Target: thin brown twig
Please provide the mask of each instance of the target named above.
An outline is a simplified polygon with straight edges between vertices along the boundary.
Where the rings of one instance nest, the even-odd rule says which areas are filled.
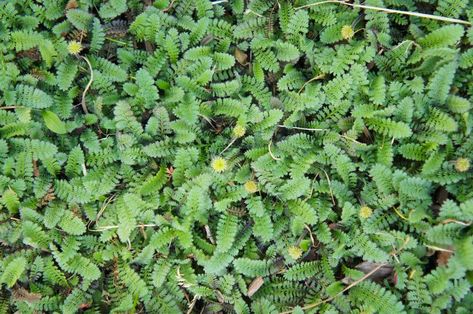
[[[209,118],[202,114],[197,114],[206,120],[214,130],[217,130],[215,126],[213,124],[210,118]]]
[[[281,125],[276,125],[281,128],[300,130],[311,131],[320,131],[320,132],[324,131],[328,131],[328,129],[318,128],[311,128],[297,127]],[[367,145],[352,138],[342,134],[339,134],[339,136],[346,139],[361,145]]]
[[[329,302],[333,300],[340,295],[367,279],[381,268],[387,265],[386,263],[382,263],[377,266],[369,272],[364,275],[364,276],[345,287],[345,288],[333,296],[320,301],[309,304],[302,307],[303,310],[307,310],[318,306],[325,303]],[[410,241],[410,237],[407,237],[404,242],[399,249],[395,250],[389,254],[392,256],[401,251],[405,248]],[[278,314],[288,314],[292,313],[292,310],[288,311],[281,312]],[[447,251],[451,250],[442,249],[435,247],[431,247],[437,249]],[[431,246],[426,245],[430,248]]]
[[[303,84],[303,86],[299,89],[298,94],[300,94],[305,87],[310,83],[315,80],[321,79],[325,78],[325,73],[323,73],[319,75],[312,78]]]
[[[264,16],[251,10],[252,9],[247,9],[244,13],[245,15],[249,14],[253,14],[259,17],[264,18]]]
[[[360,283],[368,278],[374,273],[384,266],[387,266],[384,263],[379,265],[359,279],[355,281],[346,287],[341,291],[335,295],[326,299],[313,303],[303,306],[302,309],[305,310],[313,308],[325,303],[329,302],[333,300],[337,297]],[[290,311],[281,312],[280,314],[288,314],[292,313],[292,310]]]
[[[441,224],[454,223],[464,226],[469,226],[472,224],[471,220],[470,222],[465,222],[453,219],[447,219],[441,222],[443,223]]]
[[[312,232],[310,228],[307,224],[304,224],[305,228],[305,230],[306,228],[308,232],[312,243],[312,246],[315,248],[316,247],[315,242],[315,240],[313,236]]]
[[[394,245],[393,246],[393,251],[389,254],[394,257],[398,263],[400,262],[397,256],[397,253],[399,253],[403,250],[404,250],[407,245],[410,241],[411,238],[408,235],[399,249],[396,249]]]
[[[172,9],[174,4],[175,0],[172,0],[170,4],[169,4],[167,8],[163,9],[163,12],[167,12]]]
[[[116,196],[116,194],[113,195],[107,198],[100,210],[97,214],[96,217],[95,222],[96,224],[99,218],[100,218],[107,207],[115,198]]]
[[[198,298],[198,295],[194,295],[194,296],[191,302],[188,307],[188,312],[187,310],[186,314],[191,314]]]

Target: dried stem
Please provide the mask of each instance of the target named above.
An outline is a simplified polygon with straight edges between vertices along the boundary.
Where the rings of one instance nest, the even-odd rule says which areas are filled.
[[[315,131],[327,131],[327,129],[315,128],[311,128],[297,127],[281,125],[276,125],[281,128],[292,129],[298,130]]]
[[[315,248],[316,247],[315,242],[315,240],[313,236],[312,232],[310,228],[307,224],[304,224],[305,228],[308,232],[311,240],[312,246]]]
[[[231,141],[223,150],[219,155],[221,155],[229,148],[234,144],[237,139],[235,136]]]
[[[345,135],[341,134],[339,134],[339,136],[347,140],[351,141],[360,145],[365,145],[367,144],[357,141],[357,140]]]
[[[328,129],[318,128],[311,128],[297,127],[281,125],[276,125],[281,128],[300,130],[309,131],[317,131],[319,132],[328,131]],[[346,139],[361,145],[365,145],[367,144],[358,141],[348,136],[341,134],[339,134],[339,136]]]
[[[197,114],[206,120],[214,130],[217,130],[215,126],[213,124],[210,118],[209,118],[202,114]]]
[[[322,79],[325,77],[325,74],[323,73],[319,75],[312,78],[303,84],[303,86],[299,89],[298,93],[300,94],[306,86],[310,83],[315,80]]]
[[[380,264],[372,270],[359,279],[355,281],[349,285],[341,291],[335,295],[326,299],[313,303],[306,305],[302,307],[303,310],[307,310],[316,307],[320,305],[331,301],[348,290],[352,288],[368,278],[374,273],[384,266],[386,266],[386,264]],[[290,311],[281,312],[280,314],[288,314],[292,313],[292,310]]]
[[[315,2],[315,3],[304,5],[296,8],[296,10],[302,9],[314,6],[325,4],[340,4],[357,8],[372,10],[388,13],[406,15],[429,19],[442,21],[446,22],[457,23],[467,25],[473,25],[470,22],[462,20],[440,16],[434,15],[415,12],[398,10],[366,5],[359,4],[336,0],[329,0],[327,1]]]
[[[100,232],[113,229],[117,229],[120,227],[117,225],[108,225],[110,226],[105,226],[99,227],[96,229],[91,229],[91,231]],[[155,224],[139,224],[135,226],[137,228],[152,227],[156,227],[159,225]]]
[[[84,56],[80,56],[87,64],[89,68],[90,74],[90,79],[84,90],[82,94],[82,99],[81,104],[83,111],[87,114],[89,113],[86,105],[86,101],[85,98],[88,91],[94,79],[93,70],[90,61]]]
[[[116,43],[126,46],[127,44],[126,42],[120,41],[113,38],[107,37],[105,37],[106,40]]]
[[[441,251],[450,253],[454,253],[454,251],[452,250],[447,249],[438,247],[436,246],[428,245],[424,245],[427,247],[433,250],[437,251]]]
[[[116,194],[114,194],[106,199],[103,206],[102,206],[100,210],[97,214],[96,217],[95,222],[96,224],[99,218],[100,218],[107,207],[115,198],[116,196]]]
[[[186,314],[191,314],[198,298],[198,295],[195,295],[192,300],[188,307],[188,312],[187,310]]]
[[[464,226],[469,226],[473,223],[471,221],[469,222],[465,222],[453,219],[447,219],[441,222],[444,224],[450,223],[454,223]]]
[[[322,169],[322,170],[324,173],[328,182],[330,194],[332,201],[332,202],[335,206],[335,200],[333,194],[331,185],[331,181],[326,171]]]
[[[172,0],[168,6],[167,8],[163,9],[163,12],[167,12],[171,10],[173,7],[175,0]]]
[[[255,12],[250,9],[247,9],[244,14],[246,15],[247,14],[253,14],[259,17],[264,18],[264,16]]]
[[[408,221],[408,217],[407,219],[396,207],[393,207],[394,210],[397,215],[402,219]]]

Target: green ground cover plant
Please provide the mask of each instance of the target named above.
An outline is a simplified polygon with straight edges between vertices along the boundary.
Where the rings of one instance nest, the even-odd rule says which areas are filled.
[[[13,0],[0,2],[0,313],[473,313],[473,177],[470,165],[473,155],[471,102],[473,95],[473,3],[468,0],[392,0],[340,1],[236,0],[220,1],[198,0],[109,0]]]

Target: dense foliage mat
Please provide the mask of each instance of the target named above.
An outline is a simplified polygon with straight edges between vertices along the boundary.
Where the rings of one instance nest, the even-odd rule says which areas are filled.
[[[471,102],[473,95],[473,28],[473,4],[466,0],[371,0],[360,2],[263,0],[195,1],[83,0],[1,1],[0,7],[0,313],[441,313],[471,313],[473,309],[473,177],[470,163],[473,153]],[[389,8],[412,13],[386,13],[378,8]]]

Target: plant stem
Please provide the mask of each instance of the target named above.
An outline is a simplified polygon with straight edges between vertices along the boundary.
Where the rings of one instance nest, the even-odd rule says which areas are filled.
[[[281,125],[276,125],[281,128],[292,129],[298,130],[315,131],[325,131],[328,129],[314,128],[309,128],[297,127]]]
[[[464,24],[465,25],[472,25],[472,23],[463,20],[434,15],[415,12],[406,11],[391,9],[380,7],[359,4],[336,0],[329,0],[325,1],[317,2],[310,4],[304,5],[296,8],[296,10],[302,9],[314,6],[325,4],[340,4],[357,8],[372,10],[388,13],[406,15],[442,21],[447,22]]]
[[[92,83],[94,78],[93,71],[90,61],[84,56],[80,56],[87,64],[89,68],[90,74],[90,79],[84,90],[82,94],[82,99],[81,104],[83,111],[87,114],[89,113],[86,104],[85,97]]]
[[[349,285],[341,291],[335,295],[326,299],[313,303],[303,306],[302,309],[305,310],[313,308],[325,303],[329,302],[333,300],[337,297],[360,283],[365,280],[381,268],[387,264],[380,264],[361,278],[355,281]],[[282,312],[279,314],[291,314],[293,310],[289,311]]]

